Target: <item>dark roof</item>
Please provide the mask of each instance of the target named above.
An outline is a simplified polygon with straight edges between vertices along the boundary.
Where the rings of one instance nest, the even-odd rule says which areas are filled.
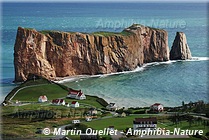
[[[61,103],[65,100],[63,99],[56,99],[52,100],[52,103],[59,103],[60,102]]]
[[[115,103],[111,103],[108,105],[113,106],[115,105]]]
[[[162,105],[160,103],[156,103],[151,106],[157,106]]]
[[[77,101],[72,101],[71,104],[76,104]]]
[[[83,93],[81,91],[78,95],[79,97],[83,95]]]
[[[68,94],[75,94],[82,93],[81,90],[77,90],[71,89],[70,90]]]
[[[59,99],[56,99],[52,100],[52,103],[58,103],[59,101]]]
[[[157,124],[157,118],[155,117],[151,117],[149,118],[134,118],[136,119],[132,122],[135,124],[147,124],[151,122],[154,124]]]
[[[62,103],[64,100],[65,99],[60,99],[60,103]]]

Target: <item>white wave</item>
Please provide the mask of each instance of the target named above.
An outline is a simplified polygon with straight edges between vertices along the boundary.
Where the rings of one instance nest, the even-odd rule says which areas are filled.
[[[171,64],[176,62],[189,61],[208,61],[209,59],[209,57],[192,57],[192,59],[182,60],[172,60],[160,62],[156,62],[146,63],[139,67],[138,65],[137,68],[131,71],[116,72],[114,73],[105,74],[91,75],[80,75],[73,77],[57,78],[60,80],[56,80],[53,82],[62,83],[71,82],[76,81],[80,79],[93,78],[99,77],[100,78],[104,78],[108,76],[115,75],[126,74],[138,72],[143,71],[148,67],[151,66],[155,66],[163,64]]]
[[[208,61],[209,59],[209,57],[192,57],[192,59],[190,60],[187,61]]]

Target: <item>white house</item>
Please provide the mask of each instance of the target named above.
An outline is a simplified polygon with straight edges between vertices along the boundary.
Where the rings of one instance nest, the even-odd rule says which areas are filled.
[[[92,121],[92,117],[87,117],[85,118],[87,122],[88,122]]]
[[[47,98],[44,94],[44,96],[40,96],[38,100],[38,102],[42,102],[41,103],[49,101],[48,100]]]
[[[97,109],[95,108],[90,108],[88,112],[89,115],[94,116],[92,115],[97,115]]]
[[[86,95],[85,97],[84,93],[79,93],[78,95],[77,93],[76,99],[81,100],[85,100],[86,99]]]
[[[65,100],[63,99],[54,99],[53,101],[52,99],[52,104],[55,105],[65,105]]]
[[[163,112],[164,108],[162,104],[158,103],[156,103],[150,106],[150,110],[156,112]]]
[[[67,107],[70,107],[70,104],[69,103],[65,103],[66,108]]]
[[[113,111],[116,111],[118,108],[115,103],[110,103],[107,107],[106,105],[106,109]]]
[[[67,97],[70,98],[81,100],[87,99],[86,98],[86,97],[84,93],[80,90],[75,90],[71,89],[68,94]]]
[[[144,130],[149,129],[153,130],[153,129],[157,128],[157,118],[155,117],[151,117],[149,118],[135,118],[135,120],[133,122],[133,129],[136,130]]]
[[[71,107],[77,108],[78,106],[79,108],[79,103],[76,101],[72,101],[71,103]]]
[[[80,123],[80,120],[72,120],[72,124],[75,124]]]

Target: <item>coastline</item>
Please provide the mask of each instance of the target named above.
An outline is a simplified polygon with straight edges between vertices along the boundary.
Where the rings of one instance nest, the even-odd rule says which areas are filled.
[[[103,78],[114,75],[128,74],[138,72],[143,71],[150,67],[154,66],[163,65],[169,65],[176,62],[185,62],[208,61],[209,59],[209,57],[192,57],[192,59],[188,60],[173,60],[162,62],[157,62],[147,63],[140,67],[137,67],[135,70],[131,71],[127,71],[115,73],[95,75],[82,75],[65,77],[61,78],[59,77],[58,76],[54,82],[59,83],[57,84],[62,84],[74,82],[78,82],[83,80],[84,79],[92,78],[96,77],[99,78]],[[137,100],[138,102],[132,102],[136,100],[136,98],[124,98],[119,95],[110,96],[103,93],[95,93],[95,91],[92,95],[92,93],[87,93],[87,94],[100,97],[107,101],[109,103],[113,102],[122,107],[124,106],[133,107],[139,107],[137,106],[143,107],[148,106],[156,102],[155,99],[151,98],[147,99],[143,98],[137,98]],[[182,103],[180,102],[176,104],[180,105]],[[177,106],[173,104],[168,106]],[[84,90],[82,88],[82,86],[80,90]],[[139,102],[141,103],[139,105],[138,101]]]
[[[64,77],[56,77],[55,80],[52,80],[53,82],[61,84],[64,83],[71,82],[86,78],[103,77],[109,76],[112,75],[126,74],[131,73],[142,71],[146,68],[150,66],[153,66],[165,64],[171,64],[177,62],[192,61],[190,62],[197,61],[209,61],[209,57],[192,57],[192,59],[182,60],[172,60],[160,62],[157,62],[145,63],[141,66],[139,66],[135,69],[131,71],[126,71],[114,73],[105,74],[93,75],[79,75]]]

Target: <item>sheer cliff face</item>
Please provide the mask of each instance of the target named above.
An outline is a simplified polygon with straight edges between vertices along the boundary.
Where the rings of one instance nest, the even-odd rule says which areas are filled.
[[[176,35],[175,39],[173,43],[173,45],[170,52],[170,59],[173,60],[182,60],[191,59],[192,57],[191,52],[187,43],[186,35],[182,32],[177,32]]]
[[[131,70],[145,63],[156,61],[165,61],[169,60],[168,36],[166,31],[147,27],[139,25],[134,25],[124,30],[121,34],[103,33],[92,34],[72,33],[52,31],[42,33],[32,29],[25,29],[20,27],[18,28],[14,51],[15,79],[15,81],[22,81],[26,80],[29,74],[36,74],[52,80],[56,77],[63,77],[75,75],[82,75],[86,74],[90,75],[97,74],[103,74]]]

